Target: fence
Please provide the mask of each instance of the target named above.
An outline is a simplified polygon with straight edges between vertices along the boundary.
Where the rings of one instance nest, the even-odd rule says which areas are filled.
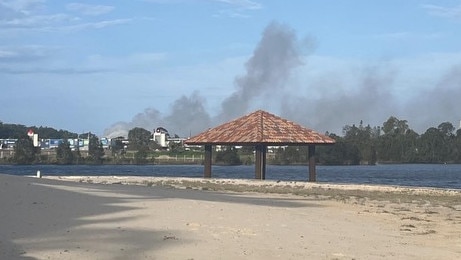
[[[198,155],[193,155],[188,157],[185,155],[182,156],[180,155],[173,156],[161,155],[162,156],[154,157],[155,164],[200,164],[204,161],[204,157],[203,155],[197,156]]]

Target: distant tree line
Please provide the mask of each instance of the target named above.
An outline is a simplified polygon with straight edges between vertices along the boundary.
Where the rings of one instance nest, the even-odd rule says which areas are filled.
[[[336,141],[336,145],[317,146],[316,153],[318,163],[332,165],[349,165],[387,163],[461,163],[461,131],[448,122],[442,123],[436,127],[431,127],[422,134],[417,133],[409,127],[408,122],[392,116],[381,126],[364,125],[362,121],[357,125],[347,125],[343,127],[342,137],[332,133],[325,133]],[[139,164],[154,163],[153,151],[163,150],[152,138],[152,133],[145,129],[137,127],[130,130],[128,134],[128,147],[122,143],[123,137],[115,138],[110,149],[111,156],[108,158],[98,138],[92,134],[84,134],[90,137],[90,142],[87,156],[83,157],[81,151],[71,149],[67,140],[60,144],[56,151],[55,159],[51,163],[61,164],[99,164],[106,163],[129,164]],[[72,138],[77,138],[78,134],[67,131],[44,127],[28,127],[21,125],[4,124],[0,122],[0,139],[12,138],[17,139],[14,156],[9,162],[19,164],[42,163],[50,163],[46,157],[39,148],[34,147],[31,140],[26,134],[30,128],[42,138],[57,138],[66,140]],[[277,148],[268,157],[267,162],[271,164],[304,164],[308,162],[308,146],[289,146]],[[224,148],[220,151],[214,153],[214,161],[218,164],[234,165],[239,164],[253,164],[254,147],[244,147],[238,149],[230,146]],[[187,153],[182,145],[171,142],[167,155],[171,156]],[[126,155],[128,150],[132,156]]]
[[[64,130],[57,130],[53,128],[40,126],[40,127],[33,126],[29,127],[24,125],[18,124],[5,124],[0,121],[0,139],[18,139],[24,137],[30,129],[32,130],[42,138],[45,139],[66,139],[77,138],[78,134],[74,133]]]
[[[89,133],[85,133],[80,135],[66,131],[49,128],[39,127],[28,127],[21,125],[4,124],[0,123],[0,139],[18,139],[14,148],[14,154],[12,158],[8,158],[4,163],[27,164],[101,164],[105,163],[120,164],[141,164],[152,163],[153,161],[148,159],[151,151],[161,148],[157,143],[153,141],[151,132],[145,129],[136,127],[130,130],[128,134],[129,145],[127,147],[122,143],[123,137],[114,138],[109,151],[111,156],[107,156],[106,152],[103,148],[99,139],[96,135]],[[46,139],[50,138],[55,139],[63,139],[64,141],[58,145],[50,159],[48,151],[43,151],[38,147],[34,147],[32,139],[26,134],[31,128],[41,138]],[[89,143],[88,150],[82,151],[78,149],[72,149],[68,140],[76,137],[83,136],[89,138]],[[176,152],[183,150],[175,144],[172,144],[171,151]],[[127,151],[131,151],[132,158],[127,156]],[[82,156],[83,152],[86,156]]]
[[[461,163],[461,130],[459,129],[455,132],[455,127],[449,122],[442,123],[436,127],[431,127],[422,134],[419,134],[410,128],[407,121],[391,116],[382,126],[372,127],[369,125],[364,126],[362,121],[357,125],[346,125],[343,129],[343,136],[326,133],[331,137],[336,140],[336,144],[331,146],[317,146],[317,161],[322,164],[339,165],[351,165],[366,164],[373,165],[377,163]],[[307,147],[302,146],[300,147],[289,147],[283,150],[277,151],[274,163],[282,164],[303,163],[307,162]]]
[[[40,147],[34,147],[32,139],[26,135],[20,136],[19,137],[14,148],[14,154],[12,158],[10,158],[8,162],[18,164],[50,164],[48,163],[57,164],[102,164],[105,153],[99,140],[95,135],[90,134],[88,151],[87,152],[87,156],[83,157],[80,150],[71,150],[69,142],[66,139],[58,145],[55,152],[55,156],[52,161],[47,154],[43,154]]]

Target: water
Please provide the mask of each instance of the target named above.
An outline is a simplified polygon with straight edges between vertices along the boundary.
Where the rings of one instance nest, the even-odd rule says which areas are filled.
[[[453,164],[400,164],[396,165],[358,166],[317,166],[317,182],[355,184],[370,184],[427,187],[461,189],[461,165]],[[66,166],[50,165],[0,165],[0,173],[16,175],[35,175],[39,169],[43,175],[66,176],[93,176],[97,175],[118,176],[146,176],[169,177],[192,177],[201,178],[203,174],[203,166],[199,165],[102,165],[98,166],[80,165],[70,165]],[[306,181],[308,177],[308,166],[280,166],[268,165],[266,171],[266,179],[273,180],[298,181]],[[212,166],[212,178],[254,179],[255,166]]]

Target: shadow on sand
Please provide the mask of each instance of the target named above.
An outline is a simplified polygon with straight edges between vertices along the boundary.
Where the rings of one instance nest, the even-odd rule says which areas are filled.
[[[307,199],[288,199],[268,197],[252,196],[234,193],[193,190],[185,190],[157,187],[119,185],[115,184],[110,185],[69,182],[5,175],[0,173],[0,259],[35,259],[28,256],[28,251],[38,252],[48,258],[67,258],[66,254],[85,256],[98,255],[102,259],[123,259],[127,256],[133,259],[152,257],[144,254],[162,248],[179,246],[185,243],[194,243],[184,239],[178,240],[176,236],[181,236],[180,231],[172,229],[156,230],[142,230],[138,228],[122,226],[126,221],[140,217],[135,213],[138,208],[128,205],[129,200],[162,200],[170,198],[245,204],[257,206],[286,207],[297,207],[318,206],[306,202]]]

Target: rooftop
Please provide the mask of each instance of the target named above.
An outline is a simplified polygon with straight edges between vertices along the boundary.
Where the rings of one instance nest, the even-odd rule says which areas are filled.
[[[197,145],[211,144],[218,145],[253,145],[257,144],[274,145],[295,145],[318,144],[334,144],[335,140],[327,136],[305,127],[262,110],[259,110],[252,113],[210,129],[187,140],[186,144]]]

